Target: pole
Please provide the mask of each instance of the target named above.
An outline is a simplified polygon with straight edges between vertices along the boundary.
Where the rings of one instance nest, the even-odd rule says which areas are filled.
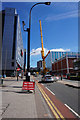
[[[17,82],[18,80],[18,70],[17,72]]]
[[[30,81],[30,28],[27,29],[28,33],[28,41],[27,46],[28,44],[27,49],[27,68],[26,77],[26,81]]]
[[[28,35],[28,40],[27,53],[27,68],[26,77],[26,81],[30,82],[30,37],[31,23],[31,12],[33,7],[39,4],[51,5],[50,4],[51,2],[40,2],[35,4],[31,7],[29,15],[29,28],[27,29]]]

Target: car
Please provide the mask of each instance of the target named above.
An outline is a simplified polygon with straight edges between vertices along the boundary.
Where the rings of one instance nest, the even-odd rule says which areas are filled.
[[[54,82],[54,80],[52,76],[50,75],[44,75],[46,76],[42,77],[42,81],[47,82]]]
[[[53,77],[54,81],[58,81],[60,79],[57,75],[56,77]]]

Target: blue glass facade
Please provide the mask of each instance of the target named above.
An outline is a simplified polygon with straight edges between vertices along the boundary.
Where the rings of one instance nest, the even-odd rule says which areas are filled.
[[[2,41],[2,70],[5,71],[5,70],[9,73],[10,71],[10,75],[12,70],[12,72],[16,71],[16,68],[19,67],[22,69],[23,69],[24,65],[24,53],[23,42],[22,38],[20,25],[19,18],[19,17],[15,9],[13,8],[7,8],[4,10],[4,14],[2,11],[2,15],[3,13],[5,17],[3,18],[5,18],[4,21],[3,38]],[[23,53],[23,55],[21,55],[21,50]]]
[[[45,61],[46,63],[46,67],[50,69],[51,67],[51,60],[52,62],[51,57],[51,53],[49,53],[49,54],[45,60],[47,61]]]

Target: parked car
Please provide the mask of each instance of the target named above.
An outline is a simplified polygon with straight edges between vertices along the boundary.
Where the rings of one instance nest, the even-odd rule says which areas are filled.
[[[57,75],[56,77],[53,77],[54,81],[58,81],[60,79]]]
[[[74,80],[80,80],[80,75],[76,73],[70,73],[68,74],[67,75],[67,79]]]
[[[52,76],[50,75],[44,75],[46,76],[42,77],[42,81],[47,82],[53,82],[54,80]]]

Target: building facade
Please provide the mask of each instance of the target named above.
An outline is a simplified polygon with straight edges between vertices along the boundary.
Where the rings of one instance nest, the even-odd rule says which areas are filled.
[[[16,9],[12,8],[6,8],[6,9],[2,11],[2,70],[3,74],[6,74],[7,76],[13,74],[11,73],[15,73],[17,68],[19,67],[22,70],[24,67],[24,53],[23,42],[22,38],[20,25],[19,16],[16,11]]]
[[[24,49],[24,72],[26,72],[26,49]]]
[[[42,69],[43,65],[42,67],[42,60],[41,60],[37,62],[37,68],[38,70]]]
[[[78,59],[78,55],[77,54],[73,55],[67,55],[69,54],[65,55],[61,58],[55,61],[52,65],[52,71],[54,74],[61,75],[61,74],[64,75],[71,73],[74,73],[74,61]]]
[[[64,52],[56,51],[51,51],[48,55],[45,60],[46,64],[46,67],[50,70],[52,70],[52,63],[53,63],[58,59],[59,59],[64,55],[67,53],[69,54],[69,52],[65,52],[63,51]]]
[[[55,74],[64,74],[64,75],[68,73],[72,73],[74,70],[74,62],[72,62],[76,59],[78,59],[79,55],[79,53],[75,52],[63,52],[65,51],[61,52],[55,51],[57,52],[53,51],[51,52],[50,53],[45,60],[46,62],[46,68],[47,68]]]
[[[74,72],[78,74],[80,77],[80,56],[78,59],[74,60]]]

